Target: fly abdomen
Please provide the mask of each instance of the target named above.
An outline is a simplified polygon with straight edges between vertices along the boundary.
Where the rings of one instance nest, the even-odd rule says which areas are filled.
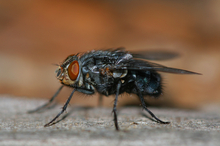
[[[133,71],[133,75],[135,72],[136,81],[136,85],[139,91],[144,95],[148,95],[156,97],[160,95],[161,93],[161,78],[159,74],[155,72],[149,71],[135,71],[134,73]]]
[[[156,97],[160,95],[162,91],[161,90],[162,86],[161,88],[161,76],[157,73],[151,73],[151,79],[146,89],[144,90],[148,92],[146,93],[148,93],[153,96]]]

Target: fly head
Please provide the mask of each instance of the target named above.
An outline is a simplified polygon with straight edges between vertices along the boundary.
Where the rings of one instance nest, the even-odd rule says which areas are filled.
[[[56,74],[57,79],[60,80],[60,81],[62,84],[70,86],[75,84],[75,83],[79,82],[81,74],[81,64],[79,60],[78,59],[77,55],[69,55],[63,62],[56,70],[55,72]]]

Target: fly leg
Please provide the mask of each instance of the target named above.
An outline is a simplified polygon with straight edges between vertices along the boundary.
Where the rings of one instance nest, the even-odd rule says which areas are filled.
[[[118,122],[117,117],[117,112],[116,114],[117,108],[116,110],[118,98],[119,92],[121,85],[121,81],[119,81],[119,83],[117,85],[116,94],[114,102],[113,110],[114,116],[114,122],[116,130],[119,130]]]
[[[73,95],[73,93],[77,90],[75,89],[74,89],[71,94],[62,108],[61,112],[53,119],[48,123],[43,126],[46,127],[53,125],[54,124],[56,124],[54,122],[66,109]]]
[[[145,103],[144,99],[140,91],[136,85],[138,91],[138,95],[141,102],[142,107],[155,119],[158,123],[164,124],[168,124],[171,122],[165,122],[156,117],[147,107]]]
[[[99,97],[98,102],[98,106],[101,107],[103,106],[103,95],[100,94]]]
[[[142,96],[139,96],[142,106],[155,120],[159,123],[164,124],[168,124],[171,122],[165,122],[156,117],[146,106],[144,99]]]
[[[59,93],[63,87],[65,85],[61,85],[61,86],[52,97],[48,102],[37,108],[33,110],[28,111],[28,113],[32,113],[37,112],[45,108],[50,104],[52,103]]]

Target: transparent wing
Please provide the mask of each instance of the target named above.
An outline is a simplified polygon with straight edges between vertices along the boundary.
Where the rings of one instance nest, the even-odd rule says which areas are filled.
[[[143,60],[139,60],[134,59],[130,60],[127,60],[120,62],[121,63],[113,67],[113,69],[120,69],[137,70],[151,70],[163,72],[179,74],[199,74],[200,76],[200,73],[198,73],[186,70],[174,68],[168,67],[158,64]]]
[[[166,60],[175,58],[181,56],[178,53],[166,51],[161,51],[157,50],[155,51],[151,50],[151,51],[149,50],[147,51],[142,51],[130,52],[134,58],[138,58],[152,60]]]
[[[103,51],[108,51],[115,52],[119,51],[117,52],[128,52],[124,50],[126,50],[125,47],[119,47],[117,48],[113,48],[103,49]]]
[[[105,49],[104,51],[118,52],[129,53],[134,57],[132,58],[137,58],[151,60],[167,60],[175,58],[181,56],[177,53],[168,51],[160,50],[151,50],[135,51],[126,51],[124,47],[121,47],[117,48],[113,48]]]

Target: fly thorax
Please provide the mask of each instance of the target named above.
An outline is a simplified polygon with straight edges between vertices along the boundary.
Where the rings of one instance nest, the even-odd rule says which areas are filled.
[[[127,70],[117,70],[113,71],[113,77],[116,78],[122,78],[126,76],[128,72]]]

